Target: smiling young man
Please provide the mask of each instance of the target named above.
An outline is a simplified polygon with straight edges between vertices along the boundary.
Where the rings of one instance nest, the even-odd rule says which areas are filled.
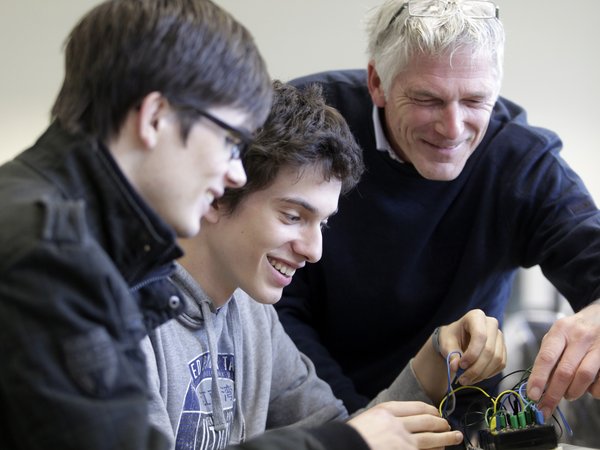
[[[202,234],[182,243],[187,253],[172,279],[186,294],[186,311],[181,317],[154,330],[143,344],[148,356],[151,387],[155,392],[151,408],[152,419],[164,432],[173,434],[174,448],[218,449],[275,428],[293,424],[311,426],[348,418],[347,411],[325,382],[316,377],[313,364],[300,353],[284,331],[273,308],[297,270],[321,258],[323,228],[338,209],[338,198],[355,185],[362,171],[360,151],[340,113],[325,105],[318,88],[302,92],[291,86],[276,82],[274,101],[270,115],[243,160],[248,176],[247,184],[243,188],[227,190],[202,221]],[[422,402],[393,402],[389,400],[415,400],[438,401],[444,392],[445,362],[428,343],[415,358],[412,371],[409,367],[371,404],[376,406],[349,420],[372,448],[392,449],[403,446],[378,441],[393,432],[395,427],[381,428],[381,414],[409,419],[406,428],[414,434],[419,448],[441,447],[459,442],[462,434],[448,431],[448,423],[439,417],[435,408]],[[463,363],[485,378],[501,369],[505,359],[504,344],[495,320],[474,311],[443,330],[442,345],[447,353],[453,349],[465,350]],[[463,332],[472,340],[461,347],[457,337]],[[350,443],[338,441],[332,448],[354,449]],[[300,448],[288,443],[285,450]]]

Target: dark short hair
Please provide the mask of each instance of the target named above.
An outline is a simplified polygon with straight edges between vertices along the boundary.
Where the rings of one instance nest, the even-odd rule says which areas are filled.
[[[189,106],[203,109],[222,106],[235,108],[248,113],[252,122],[248,124],[252,129],[261,125],[269,110],[271,99],[271,82],[264,62],[249,32],[227,12],[209,0],[108,0],[97,6],[84,16],[71,32],[66,42],[65,75],[63,84],[52,110],[52,115],[64,128],[73,133],[83,132],[104,139],[119,132],[128,112],[139,105],[147,94],[157,91],[170,101],[182,121],[184,139],[191,125]]]
[[[301,174],[304,169],[311,167],[319,167],[325,180],[336,179],[342,181],[342,193],[346,193],[357,184],[364,169],[361,150],[353,136],[345,120],[337,110],[325,103],[320,86],[315,84],[301,90],[295,87],[277,80],[273,82],[274,94],[272,107],[264,126],[260,128],[253,143],[243,157],[243,163],[247,176],[247,183],[241,188],[227,189],[225,195],[218,200],[218,205],[231,213],[247,194],[268,188],[283,168],[297,169]]]

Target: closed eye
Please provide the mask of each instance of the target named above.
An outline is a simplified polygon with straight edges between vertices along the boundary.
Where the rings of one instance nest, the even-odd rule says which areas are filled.
[[[462,102],[464,103],[475,106],[478,106],[485,103],[486,101],[486,99],[482,98],[469,98],[471,99],[466,99]]]
[[[436,106],[442,104],[441,100],[434,98],[412,98],[413,103],[414,103],[420,106]]]
[[[282,213],[284,217],[286,220],[287,221],[291,223],[296,223],[300,221],[301,219],[301,217],[299,215],[287,213]]]

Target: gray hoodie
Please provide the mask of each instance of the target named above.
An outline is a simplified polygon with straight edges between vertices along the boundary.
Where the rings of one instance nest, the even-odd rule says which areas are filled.
[[[179,265],[172,279],[185,296],[186,312],[181,316],[157,328],[141,343],[147,357],[150,393],[150,421],[172,438],[176,449],[215,450],[260,434],[269,429],[290,425],[312,426],[347,418],[348,414],[341,401],[335,398],[328,384],[317,377],[314,367],[310,360],[297,349],[282,327],[273,306],[257,303],[241,290],[237,290],[227,304],[216,310],[198,283]],[[391,387],[379,394],[371,404],[389,400],[429,400],[422,392],[410,368],[404,370]]]

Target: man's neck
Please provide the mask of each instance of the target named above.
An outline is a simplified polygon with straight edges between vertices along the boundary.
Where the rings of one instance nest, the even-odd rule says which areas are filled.
[[[201,234],[195,237],[188,239],[181,239],[179,242],[184,251],[184,256],[178,261],[190,274],[202,288],[202,289],[211,299],[215,308],[219,308],[228,302],[237,286],[231,286],[228,268],[221,268],[219,264],[219,259],[214,257],[211,251],[212,247]]]

